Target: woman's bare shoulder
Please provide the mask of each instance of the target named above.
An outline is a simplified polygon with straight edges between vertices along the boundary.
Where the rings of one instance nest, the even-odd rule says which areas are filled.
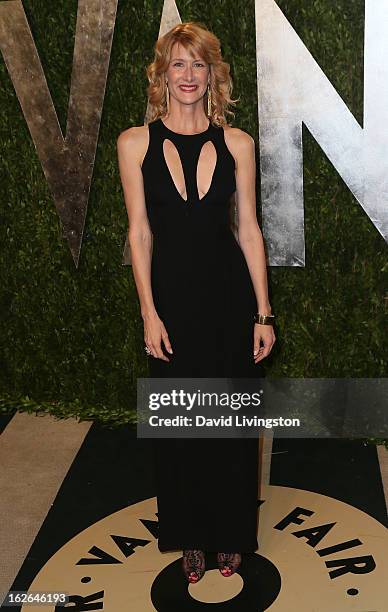
[[[123,151],[125,154],[135,158],[140,164],[147,150],[149,139],[149,134],[148,125],[143,125],[141,126],[133,126],[122,131],[117,138],[117,147],[119,151]]]
[[[240,146],[249,145],[255,142],[251,135],[239,128],[230,126],[229,124],[224,126],[225,139],[232,145],[236,146]]]
[[[237,166],[239,158],[245,159],[251,155],[251,151],[255,149],[255,142],[251,135],[239,128],[226,125],[224,129],[225,144],[234,158]]]

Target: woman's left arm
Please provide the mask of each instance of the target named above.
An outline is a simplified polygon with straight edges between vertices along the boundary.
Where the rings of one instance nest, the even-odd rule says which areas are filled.
[[[237,128],[230,128],[227,132],[227,145],[230,149],[235,159],[236,165],[236,195],[238,226],[238,241],[247,263],[257,299],[257,311],[263,314],[272,314],[268,293],[266,258],[262,233],[258,224],[256,212],[256,174],[255,141],[249,134]],[[273,326],[253,323],[254,337],[253,355],[255,363],[268,356],[276,339]],[[259,346],[262,340],[264,346]]]

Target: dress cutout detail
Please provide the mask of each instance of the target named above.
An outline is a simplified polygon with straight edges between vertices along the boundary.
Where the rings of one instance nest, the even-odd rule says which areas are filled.
[[[164,159],[174,185],[180,197],[187,203],[192,199],[197,199],[202,200],[212,187],[214,173],[217,162],[217,153],[212,141],[208,141],[202,144],[198,154],[198,158],[193,160],[196,167],[196,175],[195,186],[190,199],[188,196],[186,186],[187,179],[185,173],[185,169],[182,164],[179,153],[175,145],[169,138],[165,138],[163,144],[163,151]],[[200,178],[202,183],[202,179],[201,174],[208,165],[206,159],[206,155],[205,148],[209,143],[211,147],[213,160],[210,166],[209,166],[211,173],[208,177],[208,185],[200,197],[199,190]],[[177,168],[179,168],[178,174],[179,179],[173,177]],[[168,153],[165,144],[168,143],[171,147]],[[182,190],[178,187],[179,183],[183,184]],[[182,192],[186,193],[183,196]]]
[[[169,355],[162,341],[162,349],[170,361],[149,357],[150,376],[157,378],[204,377],[260,378],[265,375],[261,363],[255,364],[253,357],[253,317],[257,310],[257,301],[246,260],[230,226],[230,199],[236,189],[235,161],[225,142],[224,129],[210,123],[205,131],[195,134],[181,134],[168,129],[160,118],[148,124],[149,142],[142,166],[146,207],[153,238],[151,269],[152,294],[156,310],[166,328],[174,353]],[[154,458],[159,523],[158,546],[160,551],[192,549],[228,553],[257,551],[258,439],[221,438],[175,439],[151,439]],[[207,157],[199,158],[204,146],[208,141],[214,149],[213,163],[205,174]],[[172,142],[166,157],[165,140]],[[207,182],[208,188],[202,197],[198,195]],[[170,155],[173,146],[177,154]]]

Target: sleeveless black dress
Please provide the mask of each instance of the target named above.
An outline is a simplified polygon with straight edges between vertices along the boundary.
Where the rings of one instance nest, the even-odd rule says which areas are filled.
[[[189,135],[172,132],[160,118],[148,124],[149,145],[142,164],[146,208],[153,236],[151,275],[152,292],[156,309],[167,330],[174,353],[170,354],[162,347],[170,362],[149,356],[150,377],[230,377],[255,378],[265,376],[261,363],[255,364],[253,358],[253,317],[257,310],[257,301],[246,260],[230,226],[230,198],[236,189],[235,162],[225,142],[223,128],[210,124],[205,132]],[[160,551],[191,549],[219,552],[253,552],[257,549],[258,439],[153,439],[159,527],[158,547]],[[201,149],[208,140],[214,144],[217,160],[209,191],[200,200],[196,180],[197,164]],[[168,138],[178,150],[184,172],[187,200],[183,199],[176,188],[163,153],[163,142]]]

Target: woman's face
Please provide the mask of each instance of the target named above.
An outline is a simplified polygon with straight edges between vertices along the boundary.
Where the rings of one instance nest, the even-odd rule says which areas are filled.
[[[172,48],[171,59],[165,77],[168,82],[169,93],[179,101],[184,104],[193,104],[202,98],[206,92],[209,79],[209,66],[203,59],[196,55],[194,50],[186,49],[180,43],[175,43]]]

